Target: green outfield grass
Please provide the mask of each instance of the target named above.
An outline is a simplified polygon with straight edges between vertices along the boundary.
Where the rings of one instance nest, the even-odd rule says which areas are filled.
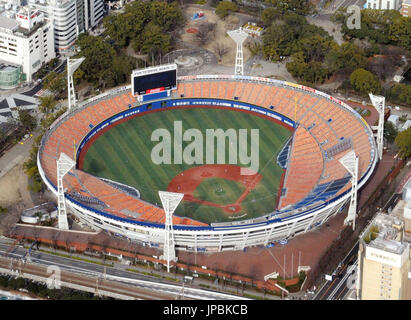
[[[275,206],[278,189],[282,173],[282,169],[277,164],[277,155],[292,133],[287,129],[273,122],[254,115],[236,111],[207,108],[194,108],[192,109],[170,110],[148,114],[142,117],[137,117],[112,128],[97,139],[88,150],[84,160],[83,170],[97,176],[120,182],[137,188],[141,193],[141,198],[152,203],[159,205],[158,190],[166,190],[169,183],[177,174],[194,166],[185,164],[155,165],[151,159],[151,151],[158,142],[151,140],[151,133],[158,128],[164,128],[173,133],[174,121],[182,121],[183,129],[197,128],[205,135],[205,129],[221,129],[226,130],[232,128],[236,130],[247,129],[249,134],[251,129],[259,129],[259,172],[263,177],[255,189],[251,191],[242,203],[242,211],[236,215],[242,219],[246,219],[263,215],[273,210]],[[221,204],[230,203],[240,195],[244,189],[240,183],[222,179],[205,179],[195,191],[195,195],[201,199]],[[192,202],[182,201],[175,213],[180,216],[185,216],[208,223],[215,222],[232,221],[234,217],[230,217],[220,209]],[[215,193],[216,183],[223,189],[223,194]],[[184,147],[190,142],[182,142]],[[204,158],[207,151],[204,145]],[[228,149],[226,157],[228,163]]]

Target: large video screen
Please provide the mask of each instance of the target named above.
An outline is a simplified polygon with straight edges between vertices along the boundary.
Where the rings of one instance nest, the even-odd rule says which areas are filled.
[[[141,95],[145,94],[154,93],[166,90],[170,90],[176,88],[177,83],[176,76],[176,70],[171,70],[167,71],[161,72],[147,75],[135,76],[133,80],[133,95]]]

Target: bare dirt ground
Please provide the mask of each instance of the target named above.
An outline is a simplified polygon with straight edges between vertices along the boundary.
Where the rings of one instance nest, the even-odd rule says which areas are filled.
[[[216,24],[214,32],[214,37],[209,40],[205,45],[201,47],[215,53],[214,46],[218,43],[224,44],[230,51],[222,57],[221,65],[228,66],[233,66],[235,62],[236,48],[235,42],[228,36],[227,31],[237,29],[240,21],[238,17],[231,15],[222,20],[211,10],[207,9],[200,9],[197,7],[188,6],[185,11],[187,22],[184,28],[185,31],[190,28],[198,28],[203,23],[207,22]],[[181,41],[191,44],[198,43],[195,34],[185,32],[181,37]],[[200,11],[204,13],[205,18],[192,20],[193,15]],[[248,49],[244,47],[243,52],[244,61],[247,61],[251,55]]]
[[[34,206],[34,204],[29,191],[28,190],[28,179],[23,170],[23,163],[26,159],[24,158],[3,176],[0,179],[0,206],[7,208],[9,212],[0,214],[0,235],[8,228],[18,221],[21,211],[27,208]]]
[[[28,185],[28,181],[27,177],[22,168],[22,163],[19,163],[11,170],[4,176],[0,180],[0,190],[3,190],[0,193],[0,206],[7,207],[12,205],[18,202],[21,202],[25,205],[29,206],[33,205],[29,191],[27,189]]]
[[[327,31],[334,39],[340,46],[343,42],[344,42],[342,33],[341,32],[341,27],[333,22],[329,20],[330,15],[326,15],[322,16],[313,17],[307,16],[307,21],[311,24],[321,27]]]

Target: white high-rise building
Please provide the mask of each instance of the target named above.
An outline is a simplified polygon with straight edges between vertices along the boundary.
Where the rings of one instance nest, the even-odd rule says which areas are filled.
[[[78,26],[76,0],[50,0],[46,1],[42,0],[31,0],[29,5],[44,13],[52,22],[54,30],[55,49],[59,52],[64,52],[71,48],[75,42],[79,33]]]
[[[85,29],[88,30],[91,28],[93,28],[100,22],[104,15],[104,1],[102,0],[84,0],[84,5]]]
[[[43,14],[37,10],[31,10],[26,6],[16,12],[14,19],[5,15],[0,15],[0,61],[12,64],[16,66],[20,66],[23,74],[21,80],[31,81],[33,73],[37,71],[42,65],[55,57],[53,30],[51,22],[45,18]]]
[[[86,31],[96,26],[102,19],[105,13],[103,0],[30,0],[30,5],[42,12],[53,22],[55,37],[55,44],[57,52],[64,52],[71,48],[80,33]]]

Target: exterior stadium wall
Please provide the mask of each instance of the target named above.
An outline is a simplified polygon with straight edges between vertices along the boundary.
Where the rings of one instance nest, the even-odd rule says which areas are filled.
[[[174,239],[177,250],[218,252],[228,250],[241,250],[246,247],[258,245],[266,245],[273,241],[290,238],[299,234],[307,232],[321,225],[331,217],[341,211],[351,196],[348,190],[341,195],[325,203],[295,212],[289,212],[288,215],[280,218],[274,214],[252,220],[225,224],[216,224],[203,227],[195,226],[175,225],[173,229]],[[67,205],[71,208],[74,215],[84,222],[96,228],[108,231],[119,237],[124,237],[150,247],[162,248],[164,237],[164,225],[121,218],[89,207],[66,195]],[[304,86],[277,80],[243,76],[222,76],[206,75],[204,76],[192,76],[180,77],[179,81],[190,81],[211,79],[251,81],[279,86],[291,87],[296,90],[301,90],[324,97],[345,108],[363,122],[370,138],[372,135],[372,131],[366,122],[352,109],[344,103],[326,94]],[[365,184],[374,170],[377,160],[375,143],[374,139],[369,139],[372,146],[371,151],[372,155],[370,164],[358,184],[359,188]],[[114,96],[130,90],[129,86],[107,92],[83,103],[79,104],[78,108],[83,108],[94,104],[110,96]],[[43,138],[37,161],[40,174],[49,189],[56,195],[56,187],[47,177],[41,165],[40,157],[47,134]],[[65,114],[52,125],[50,129],[60,124],[69,114]]]

